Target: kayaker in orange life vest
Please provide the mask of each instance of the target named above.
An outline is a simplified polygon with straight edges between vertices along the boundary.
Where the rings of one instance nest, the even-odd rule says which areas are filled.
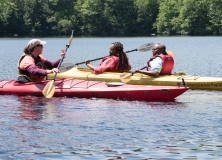
[[[162,43],[156,43],[152,49],[153,55],[149,60],[148,60],[146,68],[148,70],[141,70],[139,69],[134,72],[140,73],[151,76],[168,75],[170,75],[173,69],[174,65],[174,60],[172,56],[167,54],[166,50],[166,46]]]
[[[90,64],[90,60],[86,60],[85,63],[92,71],[93,69],[94,74],[97,74],[105,72],[121,72],[128,71],[131,69],[131,65],[129,63],[127,55],[123,50],[123,45],[119,42],[113,42],[110,47],[109,54],[111,56],[108,56],[102,59],[99,66],[98,67],[94,67],[94,66]]]
[[[42,41],[39,39],[33,39],[29,41],[27,46],[23,49],[24,53],[20,58],[18,62],[18,72],[19,76],[17,80],[18,83],[34,82],[38,81],[42,81],[47,74],[52,73],[58,72],[58,69],[56,68],[58,65],[60,61],[60,59],[57,60],[53,62],[48,61],[48,60],[41,55],[43,50],[43,45],[47,44],[46,43],[46,41]],[[65,50],[62,49],[61,52],[61,57],[64,53],[65,55]]]

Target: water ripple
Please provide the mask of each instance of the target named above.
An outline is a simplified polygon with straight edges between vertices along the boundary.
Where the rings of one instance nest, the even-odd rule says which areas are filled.
[[[207,91],[189,90],[172,102],[155,102],[112,100],[113,99],[59,98],[47,99],[43,97],[24,96],[0,96],[1,107],[0,118],[0,159],[101,159],[202,159],[222,159],[222,100],[220,91]],[[216,50],[221,37],[154,37],[150,38],[144,37],[138,37],[136,38],[117,38],[123,43],[126,50],[131,50],[133,46],[138,46],[148,41],[159,41],[165,43],[169,49],[174,51],[176,64],[175,71],[185,71],[189,74],[194,75],[198,75],[222,77],[220,60],[222,55],[215,52],[211,52],[212,47]],[[67,57],[66,61],[70,60],[74,63],[83,61],[87,59],[104,56],[108,51],[109,44],[118,39],[116,38],[93,38],[76,38],[73,42],[73,46],[68,51]],[[28,39],[2,39],[2,46],[0,54],[8,53],[1,65],[0,75],[2,79],[12,79],[17,77],[17,72],[16,67],[11,67],[11,64],[17,64],[17,60],[21,53],[23,47],[28,41]],[[48,43],[44,50],[44,55],[50,59],[57,59],[61,48],[68,42],[66,38],[57,39],[47,38]],[[142,63],[151,53],[136,53],[128,54],[134,68],[140,68]],[[84,50],[81,50],[84,42]]]

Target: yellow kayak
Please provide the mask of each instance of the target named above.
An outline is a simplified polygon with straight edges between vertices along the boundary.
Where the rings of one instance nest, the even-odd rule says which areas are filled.
[[[222,78],[212,77],[192,76],[182,72],[183,73],[175,73],[171,75],[166,75],[155,77],[144,75],[145,74],[136,73],[132,75],[131,73],[124,73],[125,75],[129,75],[129,79],[127,80],[127,84],[142,85],[152,85],[173,86],[177,86],[179,82],[180,83],[181,83],[183,78],[186,84],[190,89],[207,90],[222,90]],[[90,69],[82,68],[72,68],[68,70],[57,74],[56,78],[72,78],[86,80],[100,81],[109,82],[120,82],[124,80],[120,78],[121,73],[111,72],[103,72],[105,73],[95,75]],[[52,74],[48,74],[47,77],[49,79],[54,77],[54,75]]]

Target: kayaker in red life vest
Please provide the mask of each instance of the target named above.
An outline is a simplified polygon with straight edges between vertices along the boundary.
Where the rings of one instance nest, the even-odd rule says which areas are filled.
[[[172,56],[167,54],[166,50],[166,46],[162,43],[156,43],[152,49],[153,55],[149,60],[148,60],[146,68],[148,70],[141,70],[139,69],[134,72],[145,74],[151,76],[168,75],[170,75],[173,69],[174,65],[174,60]]]
[[[123,45],[119,42],[113,42],[110,47],[109,54],[111,56],[108,56],[102,59],[99,66],[97,67],[95,67],[90,64],[90,60],[86,60],[85,63],[92,71],[93,69],[94,74],[97,74],[105,72],[123,72],[128,71],[131,69],[131,65],[129,63],[127,55],[123,50]]]
[[[18,62],[18,72],[19,76],[17,80],[18,83],[23,83],[30,82],[34,81],[34,82],[38,81],[42,81],[47,74],[52,73],[58,72],[58,69],[56,68],[58,65],[60,61],[60,59],[57,60],[53,62],[48,61],[48,60],[41,55],[43,50],[43,45],[47,44],[46,43],[46,41],[42,41],[39,39],[33,39],[29,41],[27,46],[23,49],[24,53],[20,58]],[[61,53],[61,57],[64,53],[65,55],[65,51],[62,48]]]

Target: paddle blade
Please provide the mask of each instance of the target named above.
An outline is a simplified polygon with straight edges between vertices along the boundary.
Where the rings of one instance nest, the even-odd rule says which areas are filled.
[[[130,73],[124,73],[120,74],[120,79],[123,83],[127,83],[131,80],[132,74]]]
[[[67,44],[68,47],[71,46],[72,41],[73,37],[73,33],[74,31],[73,29],[69,40]]]
[[[174,59],[174,53],[171,51],[167,51],[167,54],[172,56]]]
[[[71,63],[67,63],[69,62],[65,63],[62,63],[59,69],[59,71],[60,73],[65,72],[75,67],[75,64]]]
[[[149,51],[152,50],[153,46],[154,48],[155,43],[153,42],[149,42],[147,43],[146,43],[142,45],[138,48],[137,49],[138,51],[143,52]]]
[[[55,90],[54,80],[53,80],[49,82],[48,82],[44,88],[42,92],[43,94],[46,98],[50,98],[53,97]]]

